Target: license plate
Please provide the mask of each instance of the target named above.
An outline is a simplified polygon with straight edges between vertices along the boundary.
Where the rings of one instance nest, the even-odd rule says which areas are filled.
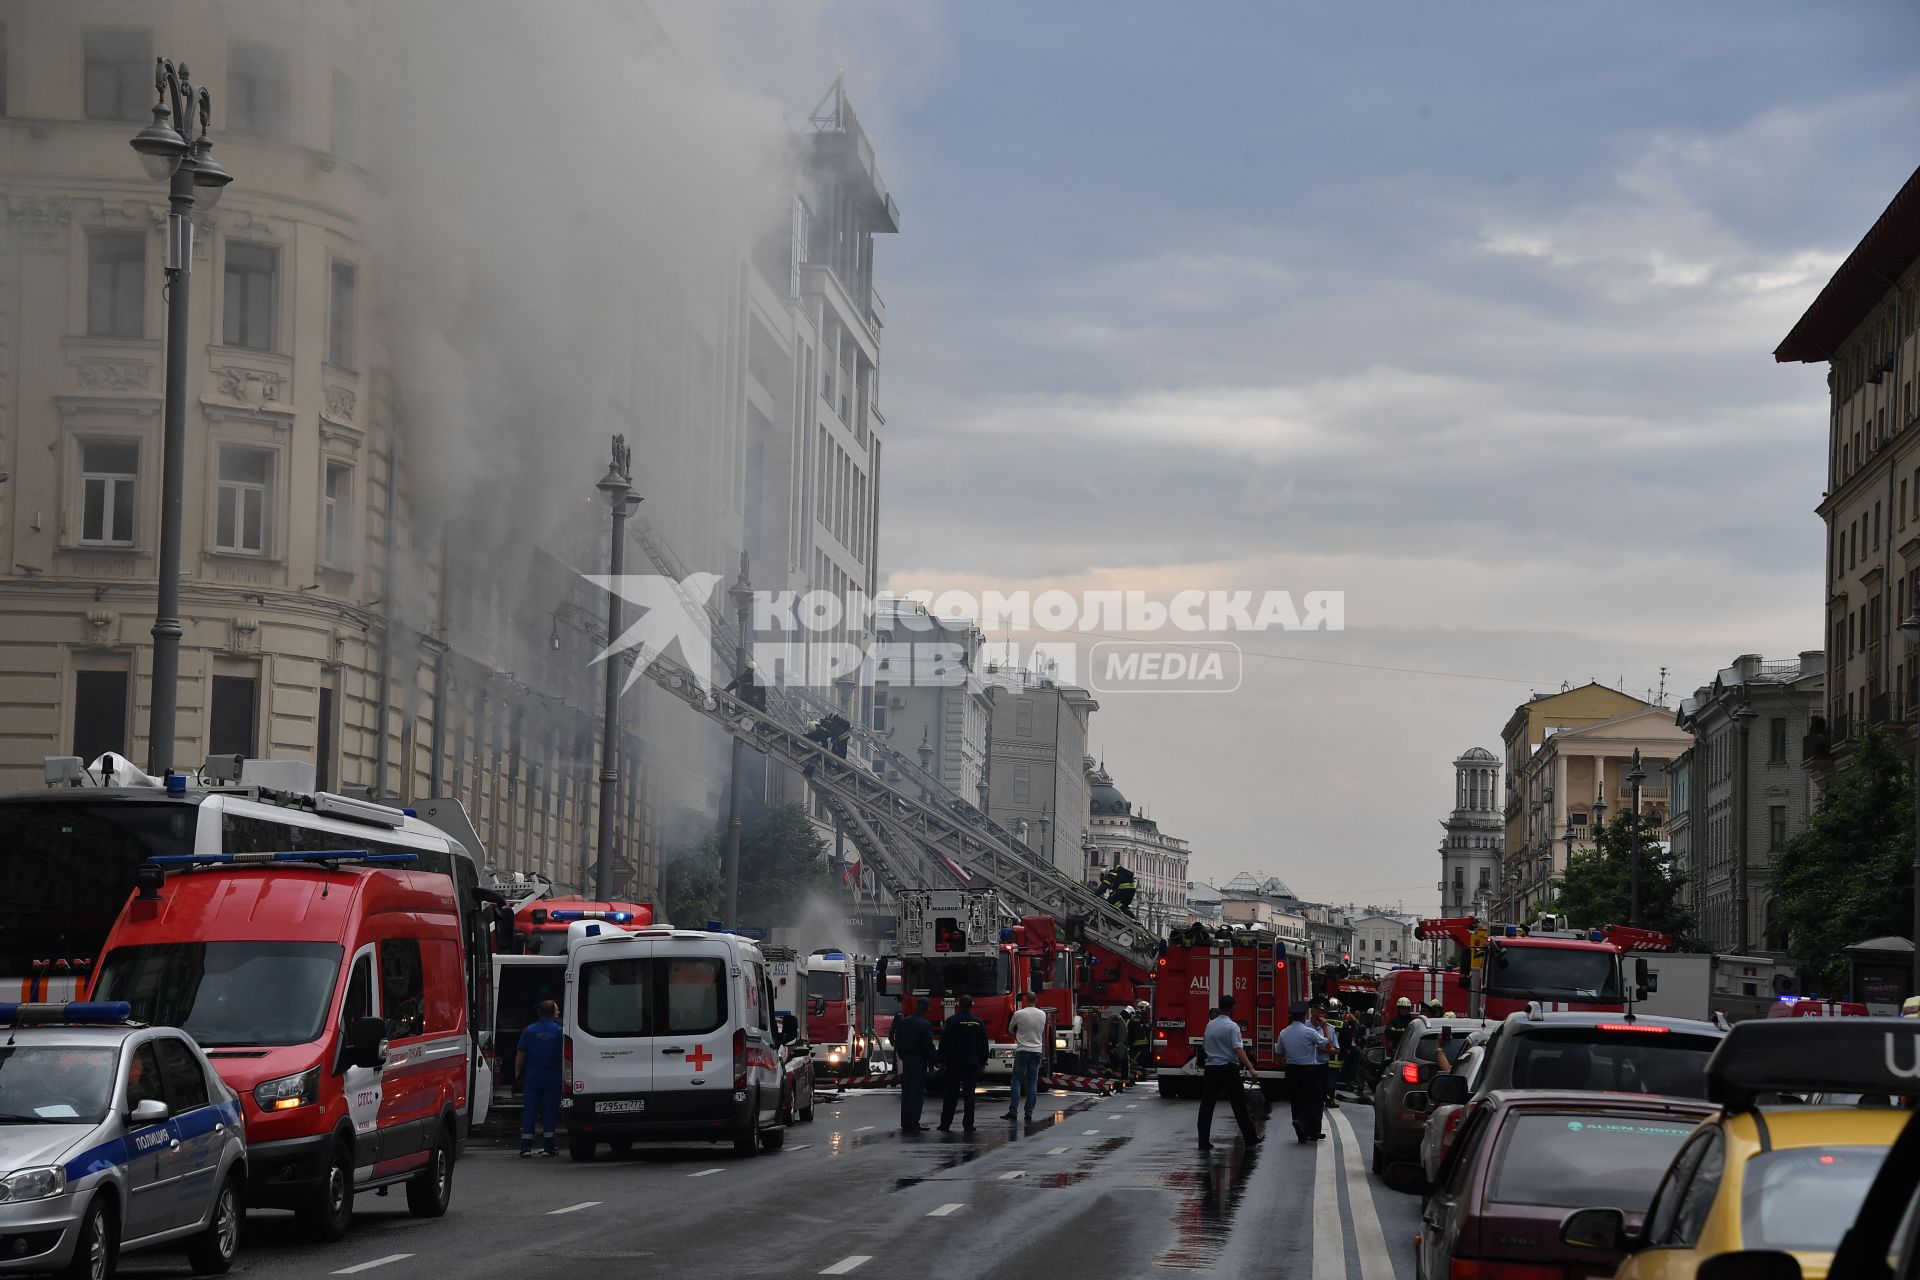
[[[611,1100],[597,1102],[595,1108],[596,1114],[609,1114],[636,1113],[644,1111],[645,1100]]]

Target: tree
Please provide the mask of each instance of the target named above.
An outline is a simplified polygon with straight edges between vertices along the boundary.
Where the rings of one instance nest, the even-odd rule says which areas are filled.
[[[1844,947],[1880,936],[1910,936],[1912,924],[1914,839],[1912,773],[1885,731],[1872,726],[1853,741],[1851,767],[1832,781],[1808,821],[1806,829],[1786,842],[1774,857],[1772,887],[1789,954],[1800,965],[1808,990],[1831,993],[1845,988],[1848,975]]]
[[[828,891],[833,883],[825,862],[828,849],[801,804],[784,804],[769,807],[757,806],[742,820],[738,927],[769,928],[788,923],[799,913],[808,896]],[[721,837],[709,834],[700,844],[669,861],[663,878],[662,901],[669,920],[695,928],[722,914],[725,889]]]
[[[1594,848],[1572,855],[1552,910],[1567,915],[1575,927],[1586,928],[1628,923],[1631,918],[1631,882],[1633,838],[1633,814],[1621,812],[1599,829]],[[1659,826],[1642,816],[1638,841],[1639,854],[1640,926],[1668,933],[1682,949],[1693,947],[1695,923],[1681,900],[1687,876],[1678,871],[1670,852],[1659,843]]]

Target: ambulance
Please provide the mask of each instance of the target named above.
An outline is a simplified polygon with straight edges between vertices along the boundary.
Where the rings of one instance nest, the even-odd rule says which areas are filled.
[[[742,1156],[783,1146],[781,1049],[794,1030],[779,1025],[769,966],[755,942],[738,934],[655,927],[629,931],[611,922],[580,919],[569,924],[563,1013],[562,1110],[572,1159],[591,1161],[602,1144],[621,1153],[637,1142],[729,1141]]]

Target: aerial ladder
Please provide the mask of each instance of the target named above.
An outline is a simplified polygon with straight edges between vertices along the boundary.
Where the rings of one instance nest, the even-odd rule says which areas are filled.
[[[1015,915],[1050,915],[1087,941],[1152,970],[1158,942],[1143,925],[991,820],[862,724],[852,723],[850,733],[886,773],[840,758],[806,736],[810,721],[827,712],[856,720],[814,690],[770,687],[764,712],[718,686],[706,690],[690,669],[660,653],[636,655],[654,684],[750,747],[798,772],[894,897],[917,887],[994,888]],[[680,591],[685,607],[705,614],[720,663],[730,668],[739,645],[736,631],[711,601]],[[662,538],[641,519],[627,525],[656,568],[679,583],[687,571]],[[896,785],[888,774],[896,774],[910,786]]]

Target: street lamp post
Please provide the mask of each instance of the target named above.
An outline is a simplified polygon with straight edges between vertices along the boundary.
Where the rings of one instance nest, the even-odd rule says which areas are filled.
[[[739,887],[741,825],[741,791],[743,786],[745,738],[736,732],[732,737],[731,768],[724,866],[726,888],[724,922],[727,928],[738,928],[737,914]],[[728,591],[728,598],[735,604],[737,625],[735,659],[735,677],[744,687],[753,677],[748,675],[750,610],[752,594],[748,579],[748,557],[744,549],[741,554],[739,578]]]
[[[1640,923],[1640,839],[1642,786],[1646,777],[1639,748],[1635,748],[1631,758],[1632,767],[1626,778],[1631,788],[1629,884],[1630,888],[1629,925],[1637,928]]]
[[[233,177],[212,158],[208,133],[211,99],[208,89],[192,85],[187,66],[156,58],[156,102],[151,123],[130,141],[150,176],[169,183],[169,209],[165,258],[167,311],[162,440],[161,536],[155,621],[151,629],[153,644],[148,773],[158,776],[172,769],[176,730],[181,636],[180,606],[186,419],[186,360],[188,348],[189,280],[193,250],[192,212],[197,198],[210,209]],[[195,135],[192,117],[197,108],[199,128]]]
[[[621,673],[625,664],[619,655],[610,655],[606,663],[603,705],[603,735],[599,801],[600,807],[595,867],[595,891],[603,900],[612,900],[613,851],[615,838],[616,795],[619,773],[618,705]],[[624,573],[624,532],[627,516],[642,500],[631,491],[631,452],[622,434],[613,436],[609,470],[595,485],[608,502],[613,520],[609,575],[616,580],[608,594],[607,636],[609,648],[617,643],[622,631],[622,600],[617,581]]]

